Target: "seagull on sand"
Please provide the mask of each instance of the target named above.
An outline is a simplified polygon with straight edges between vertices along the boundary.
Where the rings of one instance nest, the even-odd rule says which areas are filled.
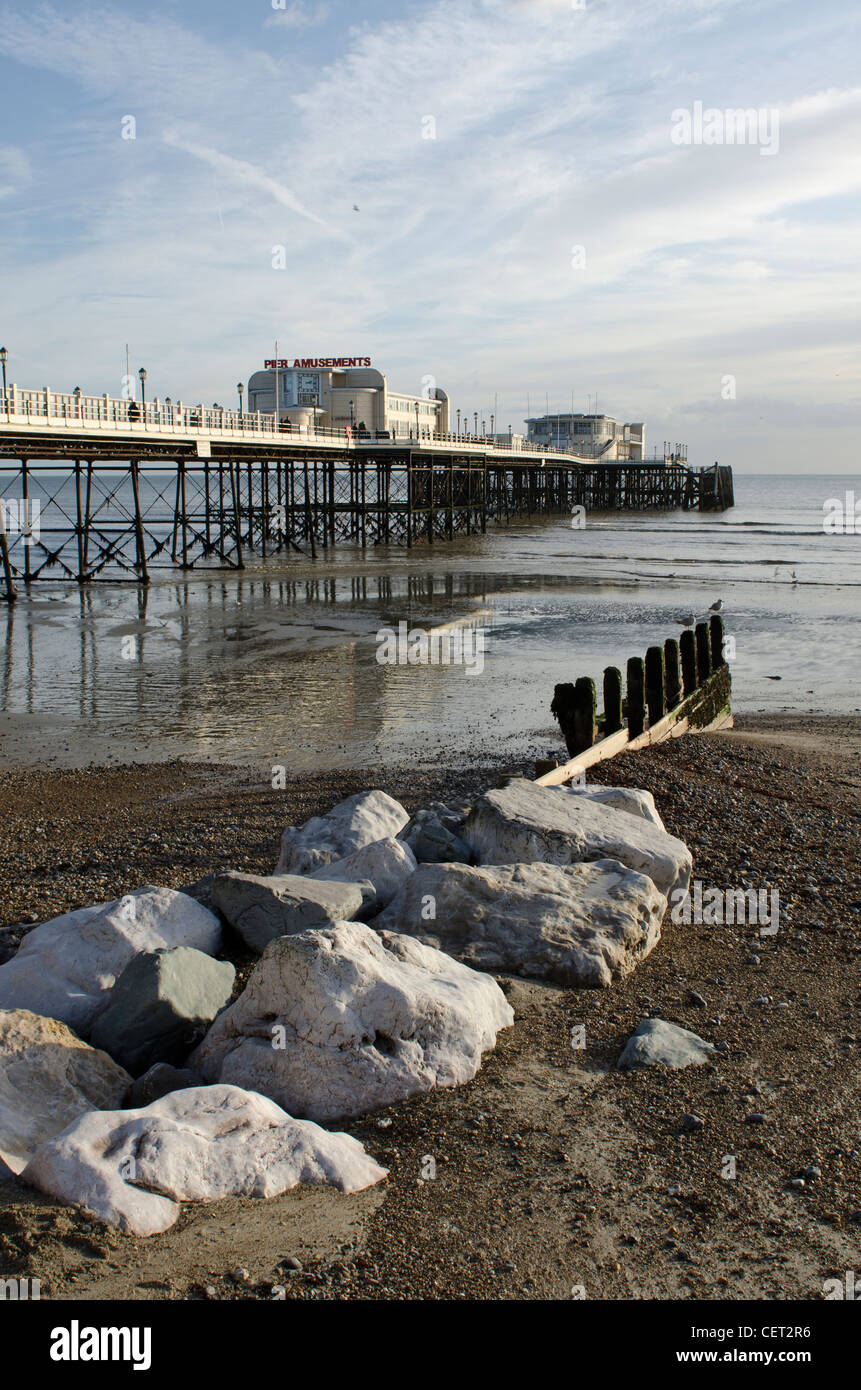
[[[719,599],[710,606],[710,611],[714,613],[718,613],[724,608],[723,599]]]

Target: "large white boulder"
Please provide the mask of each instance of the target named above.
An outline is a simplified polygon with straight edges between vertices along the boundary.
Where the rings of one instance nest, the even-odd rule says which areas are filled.
[[[60,1201],[80,1205],[98,1219],[131,1234],[148,1236],[168,1229],[179,1218],[181,1201],[210,1202],[230,1196],[269,1198],[301,1183],[329,1183],[344,1192],[355,1192],[379,1182],[387,1174],[351,1135],[326,1132],[313,1123],[295,1120],[272,1101],[229,1085],[178,1090],[139,1110],[90,1112],[40,1147],[23,1172],[21,1178]]]
[[[139,952],[186,946],[214,955],[221,946],[221,928],[217,917],[190,896],[167,888],[147,886],[109,903],[79,909],[42,923],[27,934],[14,958],[0,968],[0,1008],[25,1008],[43,1016],[60,1019],[84,1037],[119,975]]]
[[[250,949],[260,954],[272,938],[340,920],[351,920],[363,907],[363,891],[357,882],[318,882],[305,875],[289,874],[262,876],[233,871],[215,877],[210,890],[210,902],[220,911]]]
[[[675,889],[688,890],[693,858],[684,843],[647,821],[580,796],[518,778],[501,788],[490,790],[477,800],[466,821],[463,834],[481,865],[521,864],[535,861],[560,865],[611,858],[648,875],[666,897]]]
[[[449,953],[478,970],[517,973],[531,978],[557,981],[572,987],[604,987],[631,973],[657,943],[667,902],[650,878],[612,859],[564,866],[539,863],[479,868],[456,864],[422,864],[374,925],[402,932]],[[427,920],[427,903],[434,901],[434,919]]]
[[[647,790],[602,785],[584,786],[572,785],[562,789],[572,794],[585,797],[596,804],[607,806],[651,822],[662,830],[666,829],[656,807],[653,794]]]
[[[417,866],[417,860],[410,846],[400,839],[389,837],[365,846],[344,858],[316,869],[306,878],[349,883],[370,882],[373,887],[373,897],[365,905],[366,910],[375,910],[386,906],[414,872]],[[346,913],[339,914],[342,920],[354,914]]]
[[[133,1078],[105,1053],[90,1047],[61,1022],[21,1009],[0,1011],[0,1159],[14,1172],[20,1172],[37,1148],[87,1111],[119,1107]]]
[[[325,1122],[340,1117],[355,1116],[438,1086],[455,1086],[472,1078],[480,1068],[482,1052],[493,1047],[498,1030],[513,1023],[513,1012],[495,981],[406,936],[347,922],[272,941],[255,967],[244,993],[218,1018],[188,1062],[208,1080],[236,1084],[269,1096],[293,1113]]]
[[[324,864],[339,860],[366,846],[383,839],[396,836],[409,820],[408,812],[398,802],[381,790],[373,790],[355,794],[335,806],[325,816],[312,818],[299,828],[288,826],[283,832],[276,874],[309,873]]]

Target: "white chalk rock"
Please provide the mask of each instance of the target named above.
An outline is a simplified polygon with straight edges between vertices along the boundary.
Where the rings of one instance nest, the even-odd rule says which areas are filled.
[[[617,1063],[620,1068],[631,1068],[639,1066],[663,1066],[674,1069],[710,1062],[716,1051],[715,1046],[691,1031],[658,1018],[649,1018],[642,1021],[629,1039]]]
[[[45,1141],[65,1129],[77,1117],[92,1110],[119,1107],[133,1078],[106,1054],[87,1045],[64,1024],[23,1009],[0,1010],[0,1157],[12,1171],[18,1174],[38,1147]]]
[[[370,1158],[357,1140],[343,1133],[330,1133],[309,1122],[295,1120],[272,1101],[229,1085],[178,1090],[139,1110],[92,1112],[40,1147],[21,1175],[24,1180],[60,1201],[80,1205],[98,1219],[131,1234],[148,1236],[168,1229],[178,1219],[181,1201],[211,1202],[230,1196],[269,1198],[301,1183],[332,1185],[347,1193],[361,1190],[385,1178],[387,1171]]]
[[[690,881],[693,858],[684,843],[649,822],[581,796],[567,794],[519,778],[480,797],[467,818],[463,833],[481,866],[541,862],[560,865],[611,858],[648,875],[666,897],[676,888],[686,891]]]
[[[351,883],[370,881],[374,890],[373,900],[364,907],[374,909],[385,907],[404,885],[417,868],[417,860],[412,850],[403,840],[389,837],[365,846],[344,858],[316,869],[308,877],[313,879]]]
[[[309,873],[323,865],[341,859],[366,846],[389,837],[395,837],[409,820],[408,812],[395,800],[378,789],[353,795],[334,807],[325,816],[312,818],[299,828],[288,826],[283,833],[276,874]]]
[[[268,1095],[291,1112],[322,1121],[361,1114],[438,1086],[455,1086],[472,1078],[480,1068],[482,1053],[494,1045],[498,1030],[513,1023],[513,1012],[495,981],[402,934],[377,933],[363,923],[345,922],[272,941],[251,974],[245,991],[216,1021],[188,1063],[208,1080],[231,1083]]]
[[[566,866],[531,864],[478,868],[455,864],[422,864],[395,899],[375,921],[375,928],[404,932],[449,953],[478,970],[508,972],[576,987],[605,987],[630,974],[658,942],[667,902],[650,878],[612,859]],[[435,901],[435,920],[427,921],[422,913],[429,894]]]
[[[597,785],[591,786],[579,786],[573,785],[562,789],[574,794],[585,797],[596,804],[603,805],[629,814],[650,822],[665,831],[665,827],[655,805],[653,794],[647,790]]]
[[[221,928],[217,917],[188,895],[167,888],[147,886],[113,902],[78,909],[39,925],[27,934],[14,958],[0,968],[0,1008],[20,1008],[63,1021],[84,1037],[119,975],[139,952],[186,946],[214,955],[221,945]]]

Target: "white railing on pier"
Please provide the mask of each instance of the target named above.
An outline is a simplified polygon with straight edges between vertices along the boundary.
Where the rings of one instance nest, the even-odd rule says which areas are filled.
[[[439,433],[417,426],[402,433],[363,430],[344,426],[302,426],[282,421],[278,427],[274,415],[156,398],[146,402],[108,396],[88,396],[80,392],[58,393],[50,389],[24,390],[12,382],[4,393],[0,389],[0,432],[103,433],[164,438],[279,443],[310,443],[338,448],[389,445],[398,449],[410,444],[480,452],[518,453],[535,458],[551,455],[586,464],[596,461],[592,456],[554,445],[466,433]]]

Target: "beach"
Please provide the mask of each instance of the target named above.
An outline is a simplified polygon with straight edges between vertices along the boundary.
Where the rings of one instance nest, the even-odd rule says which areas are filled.
[[[855,1267],[861,1231],[861,1171],[857,1115],[861,1060],[861,873],[856,864],[861,788],[861,720],[855,717],[744,713],[727,733],[691,735],[594,767],[588,781],[650,789],[667,827],[693,851],[695,878],[710,886],[780,890],[780,930],[764,938],[755,925],[686,925],[665,917],[662,939],[634,974],[607,990],[573,990],[500,975],[515,1018],[470,1084],[431,1092],[344,1126],[390,1171],[385,1183],[350,1198],[329,1189],[298,1189],[271,1200],[232,1199],[209,1206],[188,1204],[174,1229],[146,1240],[122,1235],[14,1180],[0,1184],[0,1266],[5,1274],[40,1278],[44,1297],[63,1299],[364,1298],[818,1299],[826,1280]],[[76,769],[21,767],[0,772],[0,927],[11,952],[30,923],[152,883],[181,888],[225,867],[271,874],[281,832],[356,791],[379,785],[412,811],[434,800],[470,798],[512,771],[535,775],[519,741],[500,739],[492,759],[452,743],[447,767],[422,754],[383,766],[289,774],[278,791],[255,765],[152,761]],[[687,1027],[722,1048],[709,1066],[622,1072],[614,1065],[633,1028],[650,1013]],[[240,988],[252,963],[228,940]],[[532,740],[541,753],[553,742],[552,731],[537,727]],[[571,1029],[585,1025],[585,1047],[572,1049]],[[736,1177],[725,1177],[727,1156],[735,1157]]]

